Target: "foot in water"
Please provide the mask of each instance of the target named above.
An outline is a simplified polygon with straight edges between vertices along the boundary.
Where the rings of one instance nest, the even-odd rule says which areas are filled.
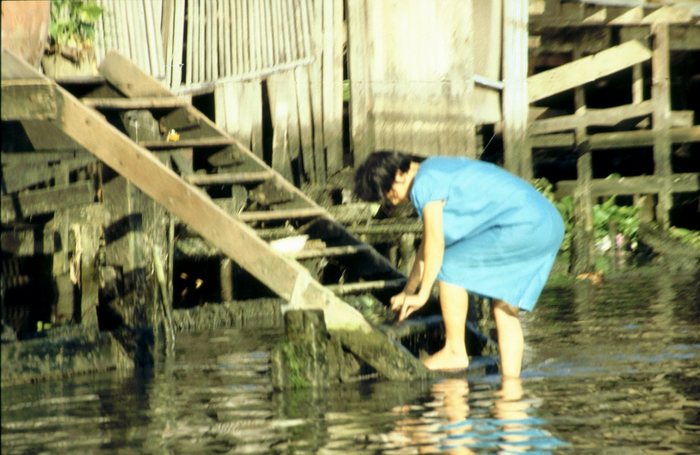
[[[446,348],[444,348],[423,360],[423,364],[430,370],[466,370],[469,365],[469,359],[466,352],[456,353]]]

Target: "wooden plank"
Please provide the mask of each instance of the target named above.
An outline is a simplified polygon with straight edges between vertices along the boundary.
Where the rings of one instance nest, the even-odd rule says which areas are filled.
[[[350,141],[353,151],[354,165],[359,166],[371,152],[374,147],[374,138],[372,122],[372,118],[369,114],[372,106],[371,81],[368,64],[371,60],[368,28],[367,5],[364,0],[349,0],[347,5],[348,9],[348,68],[350,84]]]
[[[139,142],[139,145],[150,150],[164,150],[180,148],[190,148],[215,147],[238,144],[237,140],[233,138],[225,136],[218,137],[213,137],[197,139],[185,139],[173,142],[157,141],[143,141]]]
[[[175,31],[172,38],[173,40],[173,55],[172,60],[165,61],[166,63],[172,65],[172,76],[169,80],[171,87],[176,88],[182,84],[182,75],[183,69],[188,72],[188,68],[184,68],[183,55],[183,46],[186,39],[184,31],[185,26],[186,4],[186,0],[175,0]],[[189,56],[189,48],[187,51]]]
[[[42,227],[36,227],[32,229],[3,230],[0,234],[0,250],[4,254],[20,257],[24,256],[51,255],[60,250],[61,246],[55,239],[56,233]]]
[[[185,178],[186,182],[197,185],[235,184],[257,182],[267,180],[273,178],[276,174],[270,170],[264,170],[262,171],[257,171],[236,173],[220,174],[209,174],[205,175],[195,174],[190,175]]]
[[[592,149],[599,150],[640,147],[650,147],[654,145],[655,133],[653,130],[637,130],[635,131],[627,131],[604,133],[597,133],[589,136],[590,145]],[[574,146],[574,136],[570,133],[565,133],[561,134],[553,134],[533,136],[532,141],[533,147],[544,148],[569,148]],[[700,142],[700,126],[674,128],[669,131],[671,143],[696,142]]]
[[[153,78],[146,79],[139,77],[139,73],[135,73],[131,70],[133,67],[133,63],[123,55],[116,51],[110,49],[98,69],[99,73],[107,79],[121,92],[130,97],[146,98],[161,97],[173,97],[172,93],[162,84]]]
[[[314,22],[310,25],[316,45],[314,49],[314,61],[309,67],[309,73],[311,104],[313,123],[314,158],[315,164],[316,182],[320,184],[325,184],[327,176],[324,143],[323,101],[322,58],[322,45],[320,45],[322,37],[322,14],[323,2],[317,1],[313,3],[314,12],[311,16]],[[358,3],[359,0],[349,2],[349,6]],[[356,156],[359,151],[355,149]],[[351,118],[354,118],[354,112]]]
[[[337,295],[345,295],[358,294],[371,291],[384,290],[397,290],[402,288],[405,284],[405,279],[396,279],[392,280],[385,280],[369,281],[354,283],[349,283],[325,286]]]
[[[658,194],[658,201],[656,213],[657,220],[663,229],[667,229],[670,225],[670,212],[673,206],[671,177],[672,171],[672,140],[670,132],[671,90],[669,31],[669,27],[667,23],[654,22],[651,29],[654,40],[654,46],[652,54],[652,80],[651,95],[654,107],[652,116],[653,140],[654,174],[662,180],[662,187]]]
[[[167,109],[183,107],[191,105],[191,100],[186,97],[171,97],[167,98],[82,98],[81,101],[87,106],[97,109],[110,110],[108,109],[123,110],[148,109]]]
[[[573,228],[571,268],[574,274],[584,273],[592,271],[595,265],[594,254],[594,245],[593,200],[591,194],[591,182],[593,178],[592,151],[586,127],[579,123],[574,133],[576,151],[578,155],[576,162],[577,178],[577,186],[573,196],[574,204],[573,214],[576,221]],[[576,110],[576,115],[585,116],[587,108],[583,86],[575,86],[574,91],[574,102]],[[579,60],[582,51],[574,49],[574,59]]]
[[[343,106],[342,101],[343,67],[342,69],[343,40],[342,28],[343,0],[331,0],[323,2],[323,108],[324,132],[324,143],[326,151],[326,169],[329,174],[333,174],[341,170],[343,166],[342,125]]]
[[[77,183],[57,188],[44,189],[2,197],[1,204],[2,208],[0,220],[4,223],[25,219],[37,215],[52,213],[59,209],[92,203],[95,197],[95,191],[92,181],[83,181]]]
[[[528,78],[528,99],[530,103],[540,100],[569,89],[576,87],[650,59],[651,53],[648,48],[638,41],[633,40],[608,49],[593,55],[585,57],[553,69],[536,74]]]
[[[186,54],[185,65],[184,69],[185,73],[185,85],[188,86],[193,83],[194,64],[194,60],[196,57],[196,53],[193,49],[195,44],[194,35],[195,26],[194,23],[194,5],[197,0],[186,0],[187,28],[186,37],[186,47],[185,45]]]
[[[220,3],[222,23],[220,25],[220,32],[221,34],[220,41],[223,56],[220,56],[221,66],[221,74],[225,76],[230,76],[233,74],[232,61],[232,42],[236,32],[234,29],[234,22],[232,16],[234,12],[231,8],[231,4],[230,0],[225,0]]]
[[[58,109],[54,86],[51,84],[40,80],[32,79],[19,79],[7,80],[3,79],[0,86],[2,95],[2,103],[0,103],[0,115],[3,121],[16,120],[46,120],[55,119],[58,114]]]
[[[527,135],[528,102],[527,98],[528,88],[528,7],[527,0],[505,0],[503,8],[503,39],[502,48],[504,88],[502,92],[502,105],[504,152],[504,167],[511,172],[524,178],[529,179],[532,175],[531,150]]]
[[[165,60],[163,69],[164,73],[165,81],[172,86],[173,74],[173,67],[174,61],[173,57],[175,28],[175,4],[176,0],[163,0],[162,9],[162,18],[160,32],[163,42],[164,58]]]
[[[300,148],[303,164],[303,169],[306,176],[310,182],[317,182],[316,173],[316,166],[314,158],[313,129],[313,124],[309,75],[309,66],[298,67],[294,71],[294,77],[296,93],[298,121],[300,132]]]
[[[365,244],[359,244],[357,245],[351,245],[335,247],[330,247],[318,249],[314,249],[302,250],[297,252],[289,253],[288,256],[298,260],[303,259],[307,259],[323,257],[332,257],[352,255],[369,251],[370,247]]]
[[[144,17],[145,23],[145,32],[147,49],[148,53],[149,73],[159,79],[163,78],[164,73],[163,69],[162,46],[161,35],[157,31],[160,27],[160,20],[156,27],[156,14],[154,11],[157,2],[152,1],[150,2],[143,2]]]
[[[321,216],[327,216],[327,212],[323,209],[319,207],[307,207],[309,208],[288,209],[264,211],[242,212],[236,216],[237,218],[245,222],[266,221],[282,220],[287,219],[310,218]]]
[[[618,195],[649,194],[655,194],[661,189],[663,183],[659,177],[655,176],[634,176],[632,177],[624,177],[614,178],[610,177],[603,179],[593,179],[591,182],[591,193],[593,197],[606,197]],[[671,178],[673,192],[692,192],[700,190],[700,174],[696,173],[682,173],[678,174],[673,174]],[[574,179],[556,182],[555,198],[559,199],[573,194],[577,183]]]
[[[591,147],[597,150],[606,149],[654,146],[657,133],[653,130],[642,130],[640,131],[619,132],[607,133],[600,133],[592,135],[590,139],[591,143]],[[676,128],[669,130],[670,143],[691,142],[700,142],[700,126],[692,126],[694,127]]]
[[[40,183],[47,182],[61,178],[58,174],[67,174],[98,162],[93,156],[89,155],[83,158],[69,159],[62,159],[60,165],[49,165],[49,162],[37,163],[16,163],[8,165],[3,157],[2,173],[3,192],[12,193]]]
[[[623,121],[632,118],[642,117],[651,115],[653,107],[651,101],[647,100],[637,104],[626,105],[603,109],[588,109],[584,115],[570,115],[554,117],[535,121],[530,124],[529,131],[530,135],[545,134],[573,130],[581,123],[585,126],[614,126]]]
[[[290,87],[289,72],[272,75],[268,78],[269,107],[271,112],[273,130],[271,167],[289,181],[293,181],[293,174],[291,164],[292,157],[290,153],[290,141],[291,133],[289,129],[291,123],[289,118],[291,114],[289,101],[287,97]]]
[[[681,5],[665,5],[645,16],[640,23],[645,24],[660,24],[683,23],[691,22],[693,18],[690,10]]]
[[[700,27],[696,24],[674,24],[670,31],[671,39],[669,45],[671,51],[695,51],[700,50]],[[620,30],[620,41],[626,41],[631,39],[646,40],[649,34],[649,26],[635,26],[633,27],[625,27]]]

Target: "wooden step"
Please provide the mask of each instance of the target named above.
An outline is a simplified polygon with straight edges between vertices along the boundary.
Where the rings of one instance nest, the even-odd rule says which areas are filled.
[[[85,105],[96,109],[111,110],[125,110],[148,109],[171,109],[189,106],[191,103],[188,98],[178,97],[153,97],[151,98],[82,98],[81,100]]]
[[[300,218],[309,218],[324,215],[327,213],[323,208],[317,207],[307,207],[309,208],[288,209],[264,211],[259,211],[243,212],[237,215],[237,218],[242,221],[250,222],[259,221],[269,221]]]
[[[255,171],[234,173],[208,174],[194,174],[184,177],[187,182],[191,184],[204,186],[206,185],[229,184],[235,184],[256,182],[263,181],[273,178],[275,176],[275,172],[271,170],[263,170],[259,171]]]
[[[162,141],[142,141],[138,143],[141,146],[150,150],[165,150],[181,148],[190,148],[213,147],[232,145],[239,142],[233,138],[221,136],[222,137],[215,137],[191,139],[184,139],[177,141],[170,142]]]
[[[330,257],[345,256],[370,251],[369,245],[363,244],[356,245],[351,245],[303,250],[288,254],[287,256],[297,260],[302,259],[309,259],[323,257]]]
[[[329,285],[324,286],[339,296],[346,295],[358,294],[371,291],[384,290],[388,290],[392,289],[399,290],[405,285],[406,280],[400,277],[399,279],[385,280],[368,281],[353,283]]]

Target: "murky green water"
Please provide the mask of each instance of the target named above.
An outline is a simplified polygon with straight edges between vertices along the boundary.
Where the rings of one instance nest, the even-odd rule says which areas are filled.
[[[268,362],[271,343],[279,335],[275,331],[225,330],[209,333],[179,335],[176,358],[149,374],[88,376],[66,381],[4,388],[2,392],[2,453],[343,453],[395,453],[622,452],[699,453],[700,445],[700,275],[647,270],[631,272],[594,287],[582,283],[548,287],[534,314],[524,317],[527,347],[523,381],[501,385],[498,377],[481,376],[446,379],[423,383],[368,383],[338,386],[329,390],[277,393],[270,387]]]

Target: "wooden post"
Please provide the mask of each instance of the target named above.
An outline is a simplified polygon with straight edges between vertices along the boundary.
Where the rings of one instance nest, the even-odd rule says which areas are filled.
[[[323,71],[322,75],[324,144],[327,158],[326,165],[328,174],[331,175],[341,170],[343,166],[342,125],[343,108],[342,103],[342,97],[343,71],[342,66],[343,44],[343,23],[342,19],[343,13],[343,0],[324,0],[323,5]]]
[[[503,63],[504,87],[502,96],[504,153],[504,164],[506,169],[515,174],[527,179],[532,178],[532,168],[531,149],[529,144],[527,132],[528,102],[527,96],[528,46],[528,0],[505,0],[503,10]]]
[[[593,246],[594,241],[593,228],[593,220],[591,186],[592,176],[592,152],[585,122],[582,120],[575,130],[576,149],[579,155],[577,161],[577,185],[574,195],[574,216],[576,220],[573,239],[572,270],[576,274],[590,271],[594,267]],[[574,89],[576,114],[583,119],[586,113],[585,92],[583,86],[579,86]],[[574,51],[574,60],[581,58],[581,53],[578,49]]]
[[[669,60],[670,56],[669,35],[669,25],[665,23],[654,23],[651,27],[653,39],[652,62],[652,100],[653,104],[652,125],[654,132],[654,157],[655,175],[661,179],[661,186],[658,196],[658,202],[656,214],[658,223],[666,230],[670,225],[669,214],[672,207],[671,155],[670,120],[670,77]]]
[[[372,45],[368,39],[368,21],[367,17],[368,7],[366,0],[348,0],[348,66],[350,81],[350,140],[353,151],[354,165],[359,166],[371,152],[374,147],[374,123],[370,113],[373,102],[372,97],[369,64],[373,50]]]

